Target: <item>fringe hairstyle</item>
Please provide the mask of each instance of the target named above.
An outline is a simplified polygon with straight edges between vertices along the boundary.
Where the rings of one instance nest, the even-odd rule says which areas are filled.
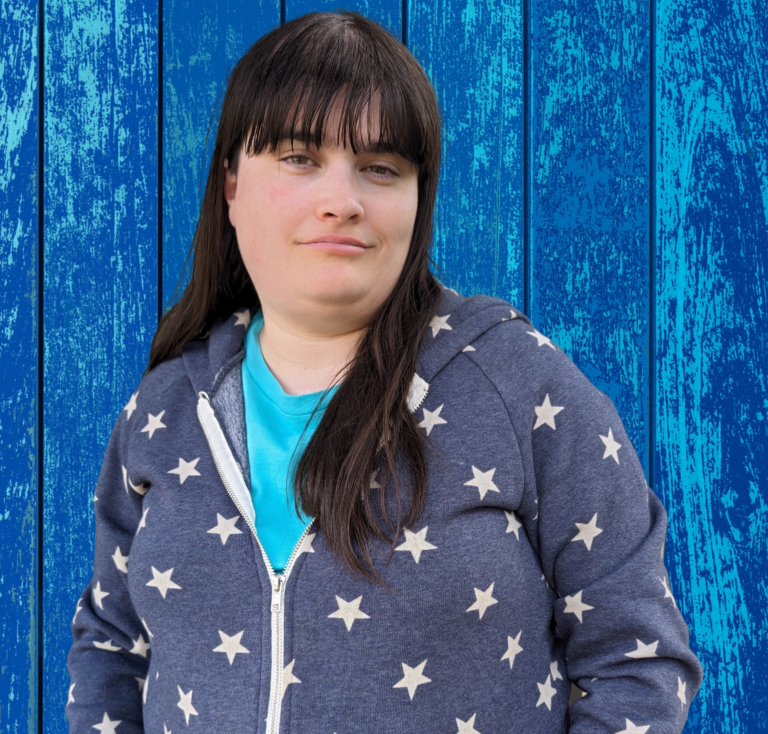
[[[427,479],[426,442],[406,401],[419,349],[439,300],[440,286],[429,269],[433,211],[437,193],[441,152],[441,117],[435,92],[421,66],[404,45],[381,26],[355,12],[311,12],[279,26],[256,41],[236,64],[228,80],[200,214],[186,262],[194,252],[190,279],[182,295],[162,317],[152,341],[147,372],[177,354],[187,342],[205,333],[219,316],[227,318],[239,305],[257,309],[260,301],[241,257],[224,194],[225,160],[235,174],[241,147],[247,156],[275,150],[287,128],[294,139],[320,146],[326,117],[339,96],[342,100],[339,134],[356,154],[361,145],[357,127],[374,94],[379,96],[380,142],[418,166],[418,206],[409,251],[398,282],[368,329],[322,419],[297,464],[293,489],[296,510],[315,517],[334,555],[345,563],[353,576],[384,583],[371,558],[369,543],[372,536],[390,543],[390,559],[402,527],[412,525],[423,511]],[[407,513],[403,518],[401,488],[395,470],[396,457],[403,457],[412,477]],[[384,464],[377,494],[378,511],[373,503],[372,475],[383,447]],[[397,517],[394,523],[387,510],[389,479],[393,478]],[[381,517],[394,536],[390,539],[376,518]]]

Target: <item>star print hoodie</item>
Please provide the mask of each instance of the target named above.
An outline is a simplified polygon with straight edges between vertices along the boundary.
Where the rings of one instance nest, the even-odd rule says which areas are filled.
[[[612,401],[592,385],[563,351],[508,302],[485,296],[465,298],[444,287],[436,315],[424,337],[408,400],[426,440],[429,475],[426,508],[414,526],[403,529],[388,564],[389,545],[374,540],[372,558],[390,588],[354,579],[330,551],[315,520],[307,527],[281,574],[274,573],[257,537],[251,500],[240,363],[249,311],[240,309],[144,376],[114,425],[94,494],[96,526],[94,574],[76,605],[68,667],[71,681],[66,709],[71,733],[178,734],[182,732],[284,734],[670,734],[682,732],[690,703],[702,683],[702,668],[687,644],[689,631],[675,603],[663,559],[667,513],[650,487]]]

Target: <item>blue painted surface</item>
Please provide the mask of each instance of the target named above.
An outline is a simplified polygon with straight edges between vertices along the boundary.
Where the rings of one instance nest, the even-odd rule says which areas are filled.
[[[94,533],[92,496],[111,429],[143,371],[157,322],[157,201],[158,181],[157,138],[158,30],[157,5],[144,0],[130,0],[116,4],[102,0],[47,0],[45,10],[44,97],[44,247],[41,271],[44,284],[43,312],[43,465],[42,469],[43,537],[43,667],[43,729],[47,732],[66,732],[65,706],[70,684],[65,665],[72,639],[71,624],[77,599],[92,574]]]
[[[40,650],[37,626],[40,608],[38,588],[37,546],[39,539],[38,446],[38,314],[39,262],[37,245],[38,233],[38,9],[35,0],[17,0],[4,4],[0,18],[0,131],[0,478],[0,665],[0,732],[35,732],[37,723],[38,657]]]
[[[768,7],[754,0],[726,10],[711,0],[680,13],[680,5],[639,3],[447,1],[351,5],[405,39],[437,89],[444,118],[443,163],[435,221],[434,259],[445,282],[463,292],[500,295],[523,309],[615,403],[654,487],[670,513],[666,557],[673,589],[706,672],[703,688],[692,706],[686,732],[749,734],[768,730],[767,668],[768,526],[768,132],[762,123],[768,103],[763,61],[768,53]],[[39,706],[45,711],[44,732],[64,732],[68,679],[64,665],[75,602],[91,575],[93,554],[92,495],[110,429],[140,379],[160,306],[168,305],[190,244],[217,126],[205,135],[228,69],[251,43],[280,21],[280,4],[164,2],[163,63],[160,69],[158,3],[46,2],[45,6],[43,258],[37,256],[37,3],[15,0],[3,10],[0,100],[0,288],[2,397],[0,604],[3,646],[0,668],[0,732],[36,731]],[[43,606],[37,597],[37,521],[43,505]],[[157,97],[163,84],[163,181],[158,181]],[[286,19],[336,4],[285,3]],[[38,415],[44,417],[41,467],[37,443]],[[162,239],[158,242],[158,198],[162,188]],[[38,675],[35,658],[41,648],[45,657]],[[45,680],[44,699],[38,699],[38,679]],[[41,609],[43,637],[36,638]]]

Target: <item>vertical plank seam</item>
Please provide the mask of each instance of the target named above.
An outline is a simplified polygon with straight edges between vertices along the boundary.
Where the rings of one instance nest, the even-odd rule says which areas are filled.
[[[37,568],[36,639],[36,712],[30,712],[30,722],[36,719],[38,732],[43,732],[43,609],[43,485],[43,381],[44,375],[43,306],[44,244],[44,76],[44,50],[45,6],[44,0],[39,0],[38,9],[38,69],[38,131],[37,204],[38,247],[37,260],[37,374],[36,438],[37,442],[37,548]]]
[[[531,244],[530,227],[530,186],[531,178],[529,173],[530,159],[529,149],[531,137],[530,90],[530,52],[529,41],[530,19],[530,0],[522,0],[523,16],[523,157],[523,247],[523,311],[530,319],[531,315],[531,290],[529,281],[531,274],[530,251]]]
[[[403,45],[408,46],[408,0],[402,0],[401,19],[401,37]]]
[[[650,17],[649,22],[649,63],[650,69],[649,92],[649,169],[649,280],[649,344],[648,367],[649,378],[648,451],[648,484],[655,490],[656,436],[656,317],[656,147],[656,101],[655,97],[656,75],[656,0],[649,0]]]
[[[164,29],[163,16],[163,0],[158,0],[158,101],[157,124],[157,186],[158,190],[157,195],[158,226],[157,237],[158,242],[157,273],[157,288],[158,298],[157,302],[158,326],[162,317],[164,308],[163,285],[163,189],[163,87],[164,83],[163,38]]]

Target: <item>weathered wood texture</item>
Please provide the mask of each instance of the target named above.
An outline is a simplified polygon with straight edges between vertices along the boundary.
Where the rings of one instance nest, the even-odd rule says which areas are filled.
[[[649,372],[649,69],[649,7],[639,14],[634,0],[606,4],[599,0],[541,1],[531,2],[530,43],[530,129],[529,168],[530,226],[528,231],[530,266],[527,284],[532,322],[567,352],[594,385],[607,394],[616,405],[648,478]]]
[[[162,262],[162,302],[164,311],[172,304],[177,287],[179,296],[191,273],[191,257],[185,271],[184,264],[190,249],[204,191],[218,127],[218,120],[228,76],[237,61],[258,38],[280,24],[280,0],[262,0],[256,3],[243,0],[223,0],[219,2],[193,2],[189,0],[165,0],[163,4],[163,61],[162,84],[163,89]]]
[[[435,242],[432,255],[437,276],[464,295],[484,293],[504,298],[524,310],[524,210],[523,165],[524,128],[523,109],[523,2],[459,2],[440,0],[433,2],[410,2],[406,30],[409,49],[423,66],[437,92],[444,123],[440,184],[434,220]]]
[[[761,0],[749,0],[732,6],[706,1],[682,8],[678,3],[658,3],[656,110],[657,135],[655,217],[656,229],[655,286],[656,403],[652,422],[655,428],[656,490],[670,513],[666,555],[673,591],[691,628],[692,645],[705,667],[705,683],[688,719],[687,732],[750,734],[768,731],[768,694],[766,690],[768,635],[768,359],[768,133],[765,122],[768,105],[768,6]]]
[[[670,513],[666,557],[677,601],[692,630],[691,643],[705,667],[705,684],[692,706],[686,732],[749,734],[768,729],[768,698],[764,688],[768,554],[768,338],[768,133],[761,125],[768,103],[763,61],[768,54],[768,10],[757,0],[724,10],[711,1],[689,6],[591,0],[406,3],[346,5],[372,18],[405,40],[437,89],[444,121],[443,164],[435,218],[434,264],[441,279],[464,294],[487,293],[505,298],[524,310],[615,403],[652,484]],[[0,90],[0,224],[2,256],[2,466],[5,492],[0,510],[2,633],[0,731],[35,731],[38,706],[45,706],[44,732],[63,733],[69,680],[65,667],[75,603],[93,572],[92,496],[109,433],[144,370],[160,307],[169,305],[189,250],[213,147],[227,72],[254,40],[281,22],[280,3],[164,1],[161,66],[159,5],[152,0],[45,2],[44,75],[37,76],[36,3],[17,1],[3,6],[2,83]],[[37,258],[37,84],[44,88],[44,246],[42,262]],[[43,639],[37,640],[36,591],[38,495],[43,508]],[[286,2],[281,12],[287,20],[312,10],[332,10],[337,3]],[[162,181],[158,173],[158,94],[162,93]],[[41,487],[37,451],[38,414],[44,415]],[[37,371],[42,353],[43,406],[38,403]],[[38,675],[45,681],[44,699],[38,702]],[[45,655],[39,674],[34,660],[41,647]]]
[[[93,493],[110,432],[146,365],[150,341],[157,324],[157,194],[158,190],[157,129],[158,40],[157,4],[148,0],[130,0],[117,4],[103,0],[45,1],[44,82],[44,133],[43,370],[43,651],[43,724],[45,732],[66,732],[65,707],[70,683],[65,664],[72,638],[71,625],[76,601],[93,572]]]
[[[17,0],[3,4],[0,19],[0,475],[3,484],[0,493],[0,641],[0,732],[35,732],[37,722],[39,593],[38,555],[39,529],[38,354],[39,277],[38,238],[38,92],[38,9],[36,0]]]

